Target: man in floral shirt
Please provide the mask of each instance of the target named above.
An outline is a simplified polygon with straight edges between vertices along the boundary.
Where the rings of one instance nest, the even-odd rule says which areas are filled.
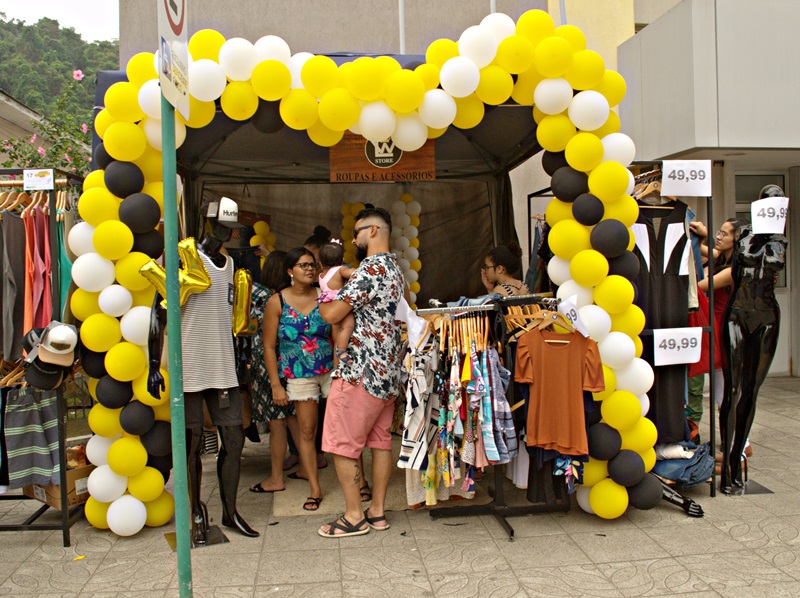
[[[391,440],[390,430],[395,400],[399,393],[400,361],[400,327],[394,316],[404,291],[403,275],[394,255],[389,252],[391,217],[387,211],[379,208],[368,208],[357,214],[353,238],[357,258],[362,262],[333,302],[320,305],[321,316],[329,323],[338,323],[352,310],[355,320],[355,328],[347,348],[350,359],[341,362],[333,375],[334,380],[327,402],[322,449],[333,454],[338,478],[345,495],[346,511],[340,519],[320,528],[319,534],[326,537],[341,537],[367,534],[370,529],[385,530],[390,528],[384,514],[385,497],[392,469]],[[366,512],[362,511],[359,486],[362,475],[358,465],[358,459],[364,447],[372,448],[373,468],[372,504]]]

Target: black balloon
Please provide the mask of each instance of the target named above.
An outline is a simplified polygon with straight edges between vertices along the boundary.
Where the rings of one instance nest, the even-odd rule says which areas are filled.
[[[592,426],[600,422],[602,418],[601,409],[602,401],[593,401],[594,406],[594,410],[585,412],[586,423],[587,427]]]
[[[542,167],[547,174],[552,177],[557,170],[568,165],[564,151],[558,152],[554,152],[544,151],[542,158]]]
[[[154,229],[144,233],[134,234],[134,242],[131,251],[143,253],[154,259],[160,258],[164,250],[164,240],[162,235],[158,230]]]
[[[107,188],[117,197],[124,198],[141,191],[145,182],[143,173],[138,166],[130,162],[118,161],[114,161],[106,167],[104,174],[104,182]]]
[[[99,381],[96,388],[96,396],[99,403],[104,406],[110,409],[117,409],[125,407],[129,403],[133,396],[132,383],[119,381],[106,374]]]
[[[627,227],[619,220],[612,219],[599,222],[592,230],[590,236],[591,247],[609,259],[615,258],[621,256],[625,252],[630,241],[630,234]]]
[[[163,475],[165,484],[169,479],[172,466],[172,454],[170,453],[163,456],[157,456],[148,454],[147,465],[156,469]]]
[[[637,509],[644,510],[652,509],[660,503],[663,493],[662,483],[653,474],[648,474],[637,484],[628,488],[629,504]]]
[[[604,214],[604,207],[601,201],[595,196],[589,193],[583,193],[577,197],[573,203],[572,210],[573,217],[580,223],[588,226],[592,226],[600,222]]]
[[[592,458],[599,460],[609,460],[614,458],[620,451],[622,439],[618,431],[605,423],[598,423],[593,425],[588,429],[587,434],[589,453]]]
[[[126,197],[120,205],[119,212],[119,219],[130,228],[133,233],[145,233],[154,229],[158,224],[161,217],[161,210],[157,201],[149,195],[144,193],[135,193]]]
[[[114,160],[108,153],[105,148],[102,142],[94,149],[93,156],[93,165],[100,169],[106,169]]]
[[[641,482],[645,475],[645,468],[643,458],[637,453],[630,450],[621,450],[618,455],[608,462],[608,467],[609,475],[613,481],[620,485],[628,487],[633,486]]]
[[[171,427],[169,423],[160,420],[155,422],[147,432],[139,437],[148,454],[156,456],[165,456],[171,453]]]
[[[84,371],[87,375],[93,378],[101,379],[108,374],[105,367],[105,360],[106,352],[99,353],[88,350],[84,347],[81,359],[81,364]]]
[[[609,266],[609,275],[613,274],[622,276],[627,279],[632,281],[638,276],[640,267],[639,260],[633,252],[626,250],[623,254],[615,258],[608,260]]]
[[[284,124],[279,112],[280,101],[266,101],[260,98],[258,107],[251,120],[252,125],[259,131],[263,133],[268,134],[277,132],[283,128]]]
[[[560,200],[566,202],[572,202],[580,195],[588,192],[588,175],[584,173],[567,166],[558,169],[553,175],[551,181],[551,188],[554,195]]]
[[[138,401],[131,401],[122,410],[120,414],[120,423],[123,430],[129,434],[140,436],[144,435],[152,429],[155,421],[154,411],[151,407]]]

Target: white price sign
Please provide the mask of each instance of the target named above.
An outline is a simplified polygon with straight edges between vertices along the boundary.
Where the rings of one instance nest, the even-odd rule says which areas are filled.
[[[25,191],[54,190],[54,173],[53,169],[25,169],[23,172],[23,183]]]
[[[783,234],[785,230],[786,221],[788,214],[788,208],[789,198],[785,197],[770,197],[752,202],[751,207],[751,214],[752,230],[754,234]]]
[[[187,12],[187,0],[156,0],[157,6],[159,45],[159,77],[161,89],[164,96],[187,121],[189,118],[188,70],[189,66]]]
[[[653,330],[654,346],[654,366],[660,366],[678,364],[696,363],[700,360],[702,331],[702,327],[688,327],[686,328],[669,328]]]
[[[558,307],[558,311],[564,315],[578,332],[580,332],[585,337],[589,336],[588,331],[583,324],[580,318],[577,306],[577,296],[571,296],[566,300],[559,303]]]
[[[712,195],[711,179],[712,165],[710,160],[671,160],[662,162],[662,187],[660,192],[662,196],[675,196],[679,197],[694,196],[707,197]]]

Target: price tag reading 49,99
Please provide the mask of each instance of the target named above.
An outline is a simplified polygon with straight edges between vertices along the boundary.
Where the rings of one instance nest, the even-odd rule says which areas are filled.
[[[771,197],[752,202],[751,207],[751,214],[752,230],[754,234],[770,234],[772,233],[783,234],[785,230],[786,221],[788,214],[788,208],[789,198],[783,197]]]
[[[691,363],[695,363],[700,360],[701,348],[702,328],[698,327],[655,329],[653,333],[654,339],[654,364],[658,366]]]
[[[712,165],[710,160],[696,160],[692,161],[680,160],[662,161],[662,181],[661,196],[694,196],[707,197],[711,195],[711,169]]]

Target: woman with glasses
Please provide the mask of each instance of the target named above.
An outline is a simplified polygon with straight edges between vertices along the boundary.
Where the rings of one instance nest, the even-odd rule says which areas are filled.
[[[290,280],[289,286],[269,299],[265,313],[263,331],[265,358],[274,404],[285,407],[290,401],[295,409],[300,430],[299,447],[301,467],[310,484],[310,493],[302,508],[308,511],[317,511],[322,500],[322,493],[319,483],[315,443],[318,421],[318,404],[321,398],[327,397],[331,386],[330,374],[333,364],[333,346],[330,326],[320,316],[317,300],[319,289],[313,285],[317,278],[317,267],[314,255],[301,246],[290,251],[286,255],[285,268]],[[280,382],[285,379],[286,389]]]
[[[517,276],[521,271],[521,262],[522,250],[518,243],[512,242],[507,245],[493,248],[484,259],[484,264],[481,268],[481,280],[489,293],[495,293],[506,296],[530,294],[527,286]]]

